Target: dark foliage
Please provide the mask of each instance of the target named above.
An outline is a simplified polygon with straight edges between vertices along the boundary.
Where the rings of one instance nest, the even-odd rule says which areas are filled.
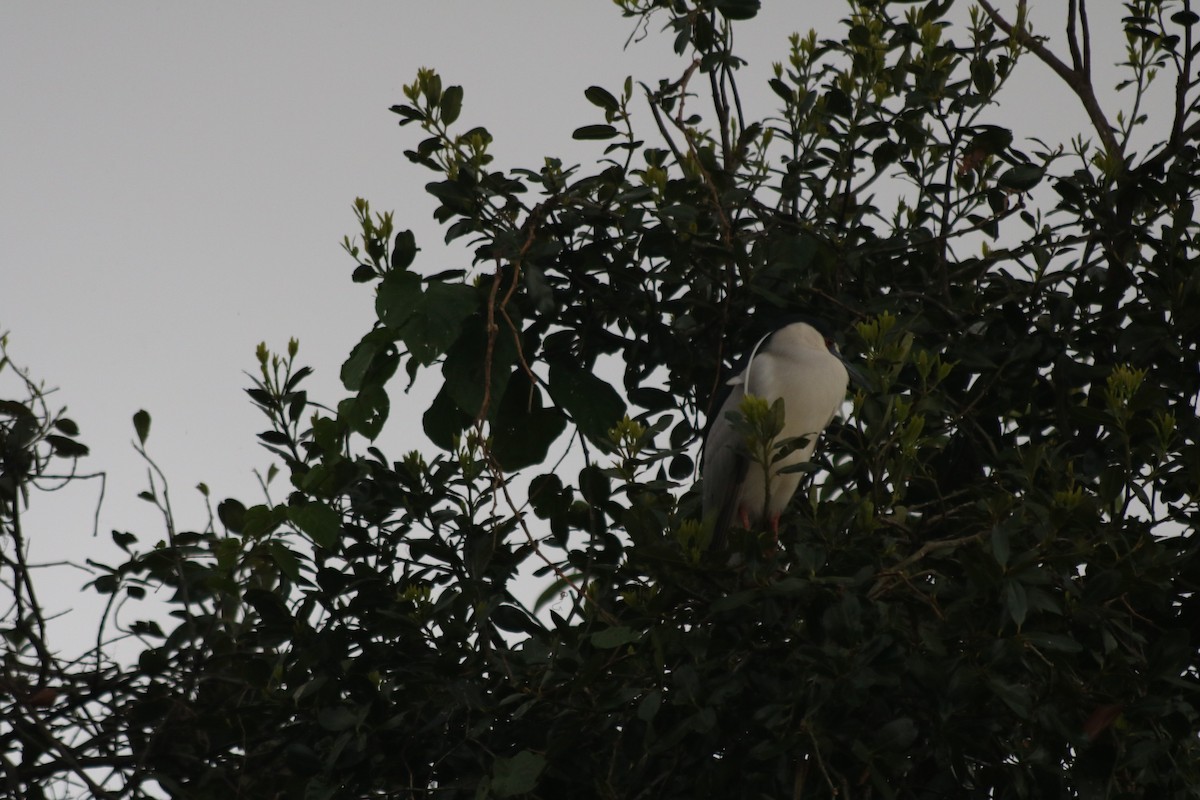
[[[5,685],[57,686],[72,699],[46,708],[11,688],[0,733],[5,779],[15,796],[34,797],[57,781],[101,780],[114,797],[147,795],[152,781],[176,797],[908,798],[1193,797],[1200,794],[1196,495],[1200,472],[1197,246],[1197,17],[1185,2],[1126,2],[1126,113],[1108,120],[1090,83],[1091,34],[1084,0],[1068,2],[1069,54],[1056,56],[1023,20],[987,3],[950,25],[951,2],[854,1],[838,36],[796,36],[770,84],[780,108],[769,120],[743,117],[731,29],[758,11],[758,0],[621,0],[638,24],[667,25],[686,66],[676,79],[585,90],[597,113],[574,133],[597,147],[595,164],[502,170],[493,161],[486,129],[458,130],[465,91],[423,70],[395,108],[450,240],[468,242],[474,259],[461,270],[423,275],[414,238],[359,200],[353,280],[374,285],[378,318],[341,367],[348,397],[330,409],[310,403],[295,356],[259,352],[261,374],[249,395],[273,423],[262,437],[290,481],[287,500],[250,507],[227,499],[204,532],[175,532],[151,550],[119,533],[128,557],[94,582],[105,594],[174,588],[174,629],[138,623],[148,645],[135,668],[106,667],[96,685],[47,664],[17,581]],[[833,323],[871,380],[820,447],[817,467],[785,518],[778,553],[748,533],[731,544],[743,558],[705,549],[692,473],[696,440],[727,364],[762,333],[754,321],[816,309]],[[1071,86],[1096,128],[1062,146],[987,122],[1021,102],[1003,91],[1019,57]],[[421,421],[439,451],[394,457],[375,445],[407,377],[432,368],[443,380]],[[74,438],[26,437],[16,405],[4,423],[3,522],[19,555],[15,490],[30,477],[30,454],[73,455]],[[1152,120],[1137,109],[1153,77],[1175,83],[1174,117]],[[53,746],[46,737],[69,721],[89,733]],[[539,605],[524,601],[532,575],[548,587]]]

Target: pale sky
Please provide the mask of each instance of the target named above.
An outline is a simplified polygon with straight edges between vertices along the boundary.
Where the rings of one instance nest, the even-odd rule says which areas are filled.
[[[536,168],[547,154],[571,163],[598,157],[603,147],[569,139],[575,126],[603,121],[582,92],[597,83],[616,93],[627,74],[652,84],[682,71],[666,43],[649,41],[622,50],[633,26],[606,0],[544,0],[329,3],[169,3],[142,1],[116,3],[4,3],[0,14],[0,330],[10,332],[10,354],[36,377],[59,389],[54,405],[67,405],[93,455],[80,466],[109,475],[98,540],[90,538],[96,485],[34,498],[26,528],[37,559],[119,560],[109,530],[132,530],[147,544],[162,536],[162,525],[136,495],[145,485],[145,471],[131,448],[133,412],[144,407],[154,417],[149,447],[170,479],[177,516],[184,530],[205,524],[196,483],[207,482],[217,500],[234,495],[249,504],[259,499],[251,470],[271,463],[254,438],[267,426],[243,393],[259,341],[280,352],[293,335],[301,342],[300,361],[316,368],[309,394],[332,403],[345,395],[337,380],[339,365],[373,321],[371,287],[350,283],[353,262],[340,249],[341,236],[354,233],[353,202],[359,195],[415,231],[422,250],[414,267],[426,273],[470,265],[463,251],[444,248],[423,186],[434,175],[403,158],[420,132],[399,126],[387,107],[403,100],[401,89],[425,65],[466,90],[461,126],[488,126],[499,166]],[[740,52],[752,62],[742,83],[751,117],[774,111],[773,95],[762,85],[772,62],[786,57],[788,33],[812,28],[835,37],[843,3],[769,0],[761,17],[739,29]],[[1021,115],[990,120],[1014,127],[1019,147],[1028,136],[1052,140],[1080,129],[1078,106],[1030,59],[1022,70]],[[405,448],[422,447],[421,405],[394,396],[388,436]],[[86,575],[66,571],[49,611],[73,606]],[[643,104],[635,122],[648,137],[653,127]],[[1121,56],[1112,46],[1096,56],[1100,68]]]

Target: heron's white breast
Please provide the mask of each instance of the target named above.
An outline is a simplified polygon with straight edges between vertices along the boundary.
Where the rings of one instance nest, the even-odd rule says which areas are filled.
[[[747,391],[773,402],[776,398],[784,398],[785,420],[783,438],[819,434],[828,424],[845,398],[848,382],[848,375],[842,362],[829,352],[806,349],[802,352],[782,356],[773,352],[762,353],[754,361]]]
[[[771,486],[768,513],[778,513],[786,506],[799,484],[802,475],[797,472],[778,474],[783,468],[809,460],[820,434],[831,420],[844,400],[848,383],[848,375],[842,361],[826,351],[806,348],[798,352],[782,355],[772,352],[762,353],[755,359],[749,379],[750,391],[771,402],[781,397],[784,401],[785,422],[780,440],[804,436],[808,442],[771,466]],[[764,490],[761,467],[751,466],[743,495],[750,504],[762,507]]]

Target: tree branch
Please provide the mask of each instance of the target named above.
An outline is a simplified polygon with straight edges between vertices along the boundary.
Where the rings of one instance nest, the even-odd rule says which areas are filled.
[[[1110,164],[1119,171],[1124,169],[1123,148],[1117,140],[1113,127],[1100,107],[1090,80],[1089,68],[1090,48],[1086,26],[1086,13],[1080,14],[1080,21],[1084,28],[1084,53],[1080,58],[1079,69],[1072,69],[1046,47],[1044,43],[1032,35],[1023,27],[1019,28],[1007,21],[988,0],[978,0],[978,4],[995,24],[1018,44],[1028,49],[1055,72],[1080,99],[1105,149]],[[1075,2],[1072,2],[1068,38],[1073,40]],[[1018,20],[1024,20],[1026,0],[1018,0]],[[1077,42],[1072,45],[1073,50],[1078,47]]]
[[[1188,91],[1192,86],[1191,82],[1192,68],[1194,56],[1192,30],[1192,26],[1186,26],[1184,32],[1183,63],[1179,67],[1175,89],[1175,102],[1174,117],[1168,148],[1173,147],[1177,150],[1187,139],[1184,129],[1184,123],[1187,113],[1186,99]],[[1184,12],[1191,12],[1191,0],[1184,0]],[[1195,131],[1197,126],[1193,125],[1191,130]]]

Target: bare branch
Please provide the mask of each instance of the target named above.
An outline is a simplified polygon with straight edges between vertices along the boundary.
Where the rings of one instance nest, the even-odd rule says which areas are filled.
[[[1170,137],[1154,155],[1142,162],[1140,169],[1151,171],[1156,171],[1162,168],[1186,146],[1190,143],[1200,139],[1200,120],[1196,120],[1189,125],[1186,124],[1189,115],[1197,111],[1197,103],[1188,104],[1187,99],[1188,93],[1198,85],[1193,82],[1195,63],[1194,38],[1192,34],[1192,26],[1185,27],[1182,51],[1182,61],[1177,57],[1175,61],[1177,70],[1174,97],[1174,117],[1172,121]],[[1191,0],[1184,0],[1184,11],[1191,11]]]
[[[1070,0],[1068,11],[1068,18],[1066,31],[1074,69],[1091,81],[1091,64],[1090,29],[1086,4],[1086,0]],[[1082,34],[1082,52],[1080,48],[1080,34]]]
[[[1079,0],[1079,11],[1081,28],[1083,33],[1083,67],[1084,73],[1090,80],[1091,74],[1091,62],[1090,31],[1087,9],[1087,0]]]
[[[1082,55],[1081,69],[1073,69],[1047,48],[1043,42],[1032,35],[1023,27],[1019,28],[1008,22],[988,0],[978,0],[979,5],[994,23],[1013,39],[1016,43],[1028,49],[1057,74],[1080,99],[1093,126],[1102,142],[1110,163],[1118,170],[1124,170],[1124,150],[1117,139],[1114,128],[1107,119],[1097,100],[1087,69],[1087,60],[1091,54]],[[1019,20],[1024,18],[1025,0],[1019,0]],[[1086,27],[1086,20],[1081,14],[1081,19]],[[1085,28],[1085,48],[1088,46]]]
[[[1179,69],[1176,80],[1175,93],[1175,106],[1170,143],[1176,147],[1181,146],[1185,140],[1183,128],[1187,113],[1186,103],[1187,93],[1192,87],[1192,69],[1195,54],[1193,47],[1192,26],[1188,25],[1184,29],[1183,62]],[[1184,0],[1184,12],[1191,12],[1191,0]]]
[[[1079,47],[1077,31],[1077,8],[1078,0],[1069,0],[1066,30],[1067,38],[1072,60],[1073,69],[1078,72],[1085,72],[1084,60]]]

